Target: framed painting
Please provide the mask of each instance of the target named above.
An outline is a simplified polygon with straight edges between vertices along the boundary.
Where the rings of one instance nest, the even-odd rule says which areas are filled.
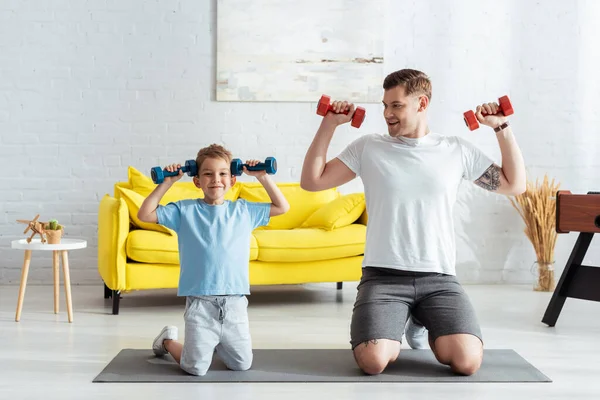
[[[384,0],[365,0],[339,1],[306,0],[298,2],[266,0],[217,0],[217,36],[216,101],[317,102],[323,93],[337,99],[346,99],[353,102],[379,103],[382,95],[384,38]]]

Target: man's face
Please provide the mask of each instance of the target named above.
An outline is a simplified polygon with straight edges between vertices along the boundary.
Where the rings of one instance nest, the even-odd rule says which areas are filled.
[[[415,94],[406,96],[404,86],[398,86],[384,91],[383,105],[384,107],[384,115],[388,128],[388,132],[390,136],[395,137],[405,136],[410,137],[416,133],[421,116],[420,112],[425,110],[428,100],[426,96]]]

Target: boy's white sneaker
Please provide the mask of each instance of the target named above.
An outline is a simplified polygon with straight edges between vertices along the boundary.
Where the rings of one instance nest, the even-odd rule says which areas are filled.
[[[163,356],[169,353],[164,346],[164,340],[170,339],[171,340],[178,340],[178,328],[175,326],[165,326],[161,331],[159,335],[154,339],[152,347],[154,354],[158,356]]]
[[[413,349],[425,349],[429,348],[428,337],[428,331],[426,327],[425,327],[411,315],[408,320],[405,329],[405,335],[408,345]]]

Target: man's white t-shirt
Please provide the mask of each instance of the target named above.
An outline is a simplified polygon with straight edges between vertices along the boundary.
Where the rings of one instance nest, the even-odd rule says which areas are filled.
[[[419,272],[433,272],[455,275],[456,250],[453,217],[453,209],[461,179],[475,181],[493,164],[493,160],[471,143],[459,137],[430,133],[419,139],[403,138],[394,138],[388,135],[372,134],[363,136],[350,143],[337,157],[363,180],[368,217],[365,254],[363,266],[380,267]]]

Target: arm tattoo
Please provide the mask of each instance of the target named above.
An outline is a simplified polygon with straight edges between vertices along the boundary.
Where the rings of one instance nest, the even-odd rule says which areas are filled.
[[[378,340],[377,339],[373,339],[368,341],[363,342],[363,343],[366,348],[369,344],[370,343],[374,345],[378,344]]]
[[[498,189],[500,185],[500,178],[501,168],[493,163],[474,183],[482,188],[490,191],[494,191]]]

